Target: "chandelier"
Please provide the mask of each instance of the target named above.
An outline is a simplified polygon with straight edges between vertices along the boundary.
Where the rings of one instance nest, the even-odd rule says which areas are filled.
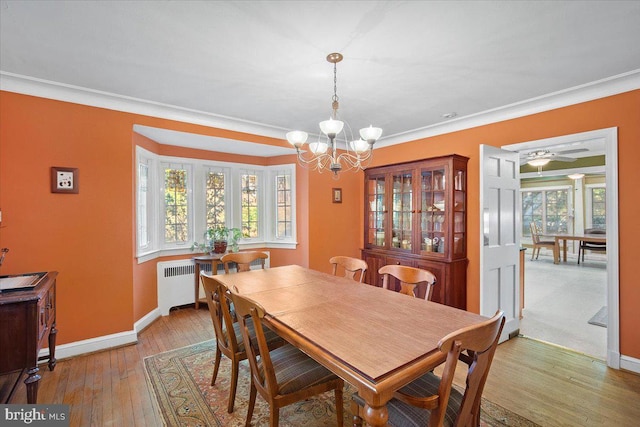
[[[332,53],[327,56],[326,60],[334,65],[334,94],[332,98],[332,112],[330,118],[318,124],[322,133],[316,142],[308,143],[309,151],[304,153],[301,149],[307,141],[308,136],[306,132],[297,130],[286,133],[287,141],[296,148],[299,162],[302,166],[309,167],[320,172],[328,169],[334,173],[334,178],[337,179],[338,173],[344,169],[357,171],[368,165],[372,157],[373,144],[381,137],[382,129],[371,126],[359,130],[360,138],[354,140],[352,134],[350,139],[343,130],[345,123],[338,119],[339,99],[337,95],[337,63],[344,59],[341,53]],[[337,142],[344,143],[344,150],[338,155]],[[347,123],[347,128],[351,134],[351,129]]]

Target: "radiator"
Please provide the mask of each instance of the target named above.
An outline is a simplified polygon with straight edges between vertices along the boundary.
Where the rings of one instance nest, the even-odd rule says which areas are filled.
[[[194,303],[194,283],[195,265],[192,259],[185,259],[180,260],[157,262],[158,307],[161,315],[165,316],[168,315],[171,308],[183,305]],[[201,270],[211,274],[211,266],[207,264],[201,264]],[[251,264],[251,269],[261,268],[259,260]],[[219,264],[217,274],[224,274],[223,264]],[[270,267],[270,255],[265,261],[265,268]],[[204,298],[204,292],[200,285],[200,298]],[[234,272],[234,267],[229,270]],[[262,251],[269,255],[268,251]]]

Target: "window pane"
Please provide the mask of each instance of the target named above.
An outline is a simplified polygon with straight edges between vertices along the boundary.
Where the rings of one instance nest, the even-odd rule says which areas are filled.
[[[592,224],[592,228],[605,229],[606,227],[606,188],[592,188],[592,216],[591,220]]]
[[[221,172],[209,172],[206,176],[206,228],[214,228],[225,225],[225,175]]]
[[[558,190],[546,191],[546,227],[544,232],[549,234],[556,233],[568,233],[568,226],[567,222],[568,218],[568,190],[564,189],[565,190]]]
[[[165,178],[165,243],[182,243],[188,241],[188,220],[187,175],[187,171],[183,169],[164,168]]]
[[[142,248],[148,246],[149,242],[148,217],[148,199],[149,195],[148,190],[149,168],[147,164],[139,163],[138,180],[137,218],[138,224],[138,247]]]
[[[291,174],[285,174],[276,175],[276,201],[277,205],[276,214],[276,238],[284,238],[291,237],[291,226],[292,222],[291,213]]]
[[[258,221],[259,217],[258,198],[258,174],[241,174],[241,223],[243,235],[250,238],[254,238],[259,236],[259,232]]]
[[[527,191],[522,193],[522,218],[523,236],[530,236],[530,224],[535,221],[540,226],[542,226],[542,192],[538,191]]]

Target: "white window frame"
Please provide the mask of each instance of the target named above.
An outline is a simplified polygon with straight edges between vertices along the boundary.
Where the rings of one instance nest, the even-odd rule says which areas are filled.
[[[206,200],[205,193],[207,171],[222,171],[225,175],[225,218],[227,227],[241,227],[241,196],[239,192],[241,181],[240,175],[245,171],[259,173],[259,228],[260,236],[250,239],[244,238],[239,241],[240,249],[267,248],[296,249],[297,245],[296,198],[296,164],[265,166],[165,156],[156,154],[137,146],[136,153],[136,253],[138,264],[162,256],[191,254],[191,245],[195,242],[202,243],[206,227]],[[176,244],[164,244],[164,166],[168,164],[175,165],[179,164],[188,167],[188,208],[189,238],[187,242]],[[276,176],[285,173],[291,175],[292,206],[292,235],[287,238],[276,238]],[[145,214],[149,230],[149,242],[142,246],[138,243],[140,222],[137,202],[140,182],[139,167],[141,162],[149,166],[148,198],[147,206],[152,208]]]

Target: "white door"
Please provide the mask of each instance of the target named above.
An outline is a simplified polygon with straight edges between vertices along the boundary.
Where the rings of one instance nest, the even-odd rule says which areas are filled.
[[[499,149],[491,146],[480,145],[480,207],[481,217],[480,286],[480,311],[482,315],[491,316],[498,310],[503,310],[506,320],[500,341],[504,341],[519,332],[519,251],[520,247],[519,182],[519,153]]]

